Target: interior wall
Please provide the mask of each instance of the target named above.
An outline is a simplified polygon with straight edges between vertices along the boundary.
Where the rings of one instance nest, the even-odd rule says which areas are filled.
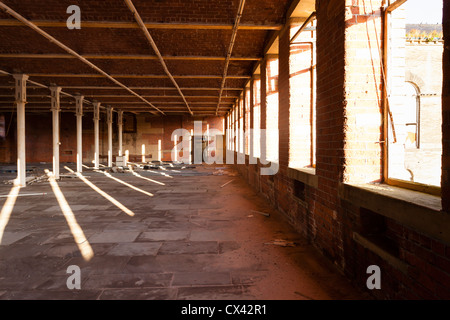
[[[123,151],[128,150],[130,161],[142,161],[142,145],[145,145],[145,151],[146,161],[158,160],[158,141],[161,140],[162,161],[170,161],[173,147],[172,134],[175,129],[187,129],[190,133],[194,126],[194,122],[199,120],[202,124],[202,130],[206,131],[208,124],[211,132],[214,128],[223,133],[223,117],[206,117],[172,116],[158,117],[147,114],[141,113],[133,116],[136,120],[135,132],[123,132]],[[52,114],[48,113],[26,113],[26,163],[38,163],[42,162],[51,163],[53,158],[52,141]],[[60,116],[60,162],[76,162],[76,117],[74,113],[62,112]],[[17,155],[16,146],[16,114],[4,113],[7,132],[4,138],[0,138],[0,163],[9,164],[15,164]],[[83,163],[92,163],[94,156],[94,124],[92,115],[87,111],[83,117]],[[99,128],[100,146],[100,162],[107,162],[108,144],[108,136],[106,118],[106,114],[101,114]],[[117,116],[113,116],[113,161],[118,153],[118,139]]]
[[[448,139],[450,130],[449,104],[450,62],[448,50],[444,50],[443,119],[442,195],[437,197],[412,192],[410,200],[390,201],[388,191],[379,195],[366,190],[362,192],[351,185],[371,184],[383,181],[383,151],[379,142],[382,138],[382,102],[381,98],[382,80],[380,56],[372,55],[376,47],[376,39],[382,39],[381,16],[379,11],[371,11],[370,4],[379,9],[382,1],[351,3],[322,0],[316,4],[317,20],[317,136],[316,169],[301,170],[289,167],[289,154],[286,150],[290,139],[289,133],[291,104],[289,85],[290,78],[288,41],[281,36],[279,49],[280,67],[279,84],[280,88],[279,111],[280,144],[279,148],[280,168],[275,176],[261,176],[262,164],[247,163],[236,167],[253,187],[271,202],[275,208],[285,213],[291,224],[313,244],[322,254],[328,258],[359,288],[380,299],[450,299],[450,244],[448,240],[448,229],[443,228],[436,231],[440,224],[449,226],[449,164],[450,144]],[[368,277],[367,268],[372,265],[380,266],[382,286],[380,290],[369,290],[366,284]],[[450,34],[450,4],[444,0],[444,37]],[[420,198],[433,203],[432,210],[417,205],[414,199]],[[261,92],[261,114],[265,115],[265,89],[263,85]],[[265,81],[265,60],[261,65],[261,79]],[[261,116],[261,128],[265,128],[265,116]],[[372,12],[370,19],[360,14],[365,12]],[[351,198],[349,189],[357,196]],[[420,223],[412,223],[416,218]]]

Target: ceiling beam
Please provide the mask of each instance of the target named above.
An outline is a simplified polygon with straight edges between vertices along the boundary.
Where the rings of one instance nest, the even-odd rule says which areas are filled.
[[[144,23],[139,13],[133,4],[132,0],[124,0],[127,6],[133,15],[136,23],[142,31],[144,35],[149,43],[151,47],[158,57],[158,59],[166,74],[170,79],[173,85],[176,87],[179,94],[182,98],[190,114],[193,115],[193,113],[190,108],[189,104],[184,95],[178,84],[172,74],[169,70],[162,55]]]
[[[219,24],[197,23],[156,23],[144,22],[144,26],[148,29],[176,29],[199,30],[232,30],[234,25],[228,24]],[[82,21],[82,28],[96,28],[119,29],[136,29],[140,27],[133,22],[122,22],[106,21],[102,22],[98,21]],[[238,30],[280,30],[283,26],[279,24],[241,24]],[[39,21],[29,20],[38,27],[46,27],[67,28],[66,22],[56,21]],[[23,26],[22,22],[10,19],[0,19],[0,26]]]
[[[85,95],[85,97],[94,98],[131,98],[135,96],[130,95],[105,95],[95,94],[93,95]],[[165,98],[169,99],[176,98],[180,98],[179,96],[175,95],[142,95],[143,97],[150,98],[159,98],[163,99]],[[185,96],[186,98],[191,99],[211,99],[217,98],[217,96],[205,95],[191,95],[189,96]],[[234,99],[238,98],[238,96],[230,96],[226,97],[222,98]],[[32,96],[39,97],[37,96],[41,96],[43,97],[45,95],[27,95],[28,97]],[[0,95],[0,97],[9,97],[12,95]]]
[[[50,113],[52,109],[48,108],[31,108],[27,107],[25,111],[28,113],[29,112]],[[189,114],[189,112],[185,109],[187,108],[183,108],[179,110],[172,109],[174,110],[164,110],[165,113],[178,113]],[[148,112],[148,110],[143,108],[141,109],[125,109],[122,111],[127,112],[133,113],[140,112]],[[16,111],[16,107],[12,107],[4,108],[0,107],[1,112],[9,112],[13,113]],[[215,110],[206,110],[196,109],[193,111],[207,113],[210,115],[215,115]],[[73,113],[75,112],[75,108],[69,108],[61,107],[60,111],[63,112],[68,112]],[[224,114],[228,112],[230,108],[226,108],[228,109],[219,110],[218,114]],[[201,114],[197,114],[194,116],[201,116]]]
[[[290,40],[291,45],[302,32],[310,22],[314,20],[316,17],[316,13],[315,11],[311,13],[311,14],[301,26],[297,31],[294,36],[290,39]]]
[[[1,53],[0,58],[16,59],[77,59],[73,56],[68,54],[41,54],[19,53]],[[83,55],[83,57],[87,59],[91,59],[122,60],[158,60],[158,57],[154,55],[102,55],[96,54],[92,55],[87,54]],[[161,56],[166,60],[178,60],[201,61],[225,61],[227,57],[215,56]],[[258,61],[262,59],[261,57],[231,57],[230,60],[235,61]]]
[[[104,105],[116,105],[118,104],[123,105],[142,105],[147,103],[140,101],[102,101],[103,106]],[[183,102],[165,101],[162,101],[158,102],[152,102],[156,105],[183,105]],[[191,105],[209,105],[214,106],[218,103],[215,101],[211,101],[213,102],[190,102]],[[33,101],[27,100],[27,104],[50,104],[50,100],[48,101]],[[13,100],[9,101],[0,101],[0,104],[13,104],[16,102]],[[75,102],[63,101],[61,101],[61,104],[75,104]],[[234,104],[234,102],[221,102],[222,105],[227,105]]]
[[[27,89],[31,88],[28,86],[28,84],[32,84],[33,86],[32,88],[34,88],[50,90],[50,87],[47,86],[38,82],[33,81],[29,79],[28,78],[27,83]],[[61,91],[61,99],[68,97],[75,99],[75,96],[63,91]],[[0,70],[0,75],[8,76],[12,76],[14,75],[10,73],[3,70]],[[90,100],[83,99],[83,103],[84,102],[88,104],[93,105],[93,102],[89,101]],[[33,95],[28,95],[28,97],[32,96]]]
[[[37,33],[44,37],[50,42],[56,45],[68,53],[76,57],[81,61],[99,73],[106,77],[114,83],[120,87],[126,90],[148,104],[151,107],[159,112],[164,115],[164,113],[157,108],[148,101],[113,77],[91,62],[55,38],[15,11],[0,1],[0,9],[1,9],[19,21],[33,30]]]
[[[223,92],[223,88],[225,87],[226,79],[229,78],[228,73],[229,64],[235,42],[235,41],[240,23],[240,20],[242,16],[245,4],[245,0],[240,0],[237,14],[236,15],[234,23],[231,37],[230,42],[228,48],[226,60],[224,68],[223,73],[219,95],[216,112],[217,113],[220,103],[221,105],[221,100]]]
[[[64,78],[102,78],[105,76],[101,74],[79,74],[49,73],[26,73],[31,77],[41,77]],[[166,75],[160,75],[150,74],[146,75],[126,74],[111,74],[110,76],[114,78],[139,78],[146,79],[150,78],[155,79],[165,79],[169,77]],[[180,79],[222,79],[222,76],[216,75],[175,75],[172,77]],[[247,75],[227,75],[226,78],[231,79],[250,79],[251,77]]]
[[[95,90],[116,90],[123,89],[119,87],[105,86],[60,86],[66,89],[72,89]],[[177,89],[173,87],[129,87],[130,89],[137,90],[159,90],[157,91],[166,90],[168,91]],[[202,91],[218,91],[221,89],[217,87],[216,88],[212,87],[182,87],[181,90]],[[235,91],[239,91],[243,88],[226,87],[225,86],[224,90]],[[0,89],[15,89],[15,86],[0,86]],[[27,89],[42,89],[42,87],[34,86],[27,86]]]

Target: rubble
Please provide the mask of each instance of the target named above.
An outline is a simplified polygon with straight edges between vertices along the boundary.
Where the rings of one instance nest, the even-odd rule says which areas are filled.
[[[259,215],[263,215],[267,217],[270,217],[270,214],[268,213],[258,211],[254,210],[253,210],[250,212],[261,214]]]
[[[31,175],[26,177],[25,179],[26,183],[26,185],[31,185],[35,183],[49,182],[49,176],[36,168],[33,168],[32,173]],[[64,178],[74,178],[76,177],[75,173],[69,173],[67,174],[60,174],[59,176],[59,180],[61,180]],[[10,185],[14,185],[16,180],[17,179],[12,179],[10,180],[6,180],[2,182],[5,184]]]
[[[225,186],[234,181],[234,180],[235,179],[231,180],[222,185],[221,188],[225,187]]]
[[[275,239],[271,242],[264,243],[266,244],[275,245],[285,247],[294,247],[295,245],[295,243],[294,242],[281,239]]]

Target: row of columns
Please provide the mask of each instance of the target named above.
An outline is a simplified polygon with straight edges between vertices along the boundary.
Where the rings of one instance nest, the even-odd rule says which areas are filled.
[[[25,106],[27,102],[26,91],[26,84],[29,76],[24,74],[13,74],[15,81],[15,100],[17,111],[17,173],[16,186],[26,187],[26,156],[25,121]],[[53,132],[52,136],[53,154],[53,173],[56,179],[60,179],[60,160],[59,156],[60,152],[59,148],[60,144],[59,134],[60,132],[59,117],[61,109],[60,106],[60,99],[61,87],[53,86],[50,87],[51,95],[52,127]],[[77,150],[77,163],[76,168],[77,172],[82,172],[82,130],[83,102],[84,96],[78,94],[75,98],[76,102],[76,128]],[[95,101],[93,114],[94,126],[94,168],[99,169],[99,135],[100,103]],[[107,113],[108,135],[108,166],[112,167],[112,136],[113,108],[107,107]],[[123,118],[123,111],[118,111],[118,138],[119,146],[118,155],[122,157],[122,140]]]

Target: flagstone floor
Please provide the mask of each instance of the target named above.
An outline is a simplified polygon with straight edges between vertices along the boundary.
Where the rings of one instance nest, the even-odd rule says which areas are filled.
[[[327,259],[323,257],[292,228],[281,214],[273,209],[238,176],[211,174],[219,171],[213,166],[197,166],[196,168],[179,170],[144,170],[134,175],[129,172],[107,174],[90,170],[83,172],[84,179],[63,177],[61,181],[35,183],[19,190],[19,196],[0,197],[0,299],[124,299],[129,300],[152,299],[164,300],[223,299],[256,300],[353,299],[368,299],[367,295],[350,285]],[[79,266],[79,289],[69,289],[67,284],[77,284],[77,273],[68,273],[68,266]],[[0,184],[0,194],[4,196],[15,191],[11,185]],[[14,179],[14,173],[1,173],[0,180]],[[69,173],[62,166],[61,173]],[[268,217],[257,212],[270,213]]]

